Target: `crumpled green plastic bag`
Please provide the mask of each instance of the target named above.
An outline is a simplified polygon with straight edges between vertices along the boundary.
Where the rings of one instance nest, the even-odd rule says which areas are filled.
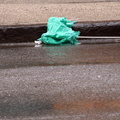
[[[48,19],[47,28],[47,32],[42,34],[41,36],[42,37],[38,39],[38,41],[42,41],[42,43],[47,44],[60,45],[68,43],[73,44],[78,44],[79,42],[75,39],[79,36],[80,32],[78,31],[74,31],[73,32],[72,27],[76,21],[70,21],[68,20],[64,17],[59,18],[55,17],[52,17]]]

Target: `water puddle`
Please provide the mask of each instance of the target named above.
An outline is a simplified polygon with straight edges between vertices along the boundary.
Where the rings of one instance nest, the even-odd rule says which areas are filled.
[[[84,64],[99,64],[116,63],[120,63],[120,44],[96,44],[78,45],[74,45],[56,46],[41,46],[35,47],[33,43],[25,43],[21,44],[11,44],[1,45],[0,48],[1,53],[0,56],[0,68],[12,68],[30,66],[48,66],[55,65],[53,66],[60,65],[65,65]]]

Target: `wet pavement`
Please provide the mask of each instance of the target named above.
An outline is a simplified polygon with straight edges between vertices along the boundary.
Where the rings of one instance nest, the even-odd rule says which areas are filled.
[[[34,66],[49,66],[53,65],[56,66],[61,65],[65,65],[89,64],[97,64],[102,63],[100,64],[111,63],[120,63],[120,44],[96,44],[98,45],[94,44],[90,45],[89,44],[81,45],[74,45],[54,46],[35,46],[34,43],[28,43],[26,44],[1,44],[0,47],[0,53],[1,51],[0,58],[0,68],[4,69],[9,68],[27,67]]]
[[[24,43],[20,44],[1,44],[0,47],[0,84],[0,120],[5,120],[9,119],[16,120],[119,120],[120,118],[120,44],[92,44],[76,45],[54,46],[36,46],[32,43]]]

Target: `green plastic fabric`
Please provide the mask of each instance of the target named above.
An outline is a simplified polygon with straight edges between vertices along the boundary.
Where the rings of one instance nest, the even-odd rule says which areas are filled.
[[[65,17],[60,18],[54,17],[52,17],[48,19],[47,28],[47,32],[42,34],[41,36],[42,37],[38,39],[38,41],[42,41],[42,43],[47,44],[60,45],[68,43],[73,44],[78,44],[78,41],[76,39],[80,34],[80,32],[78,31],[74,31],[73,32],[72,27],[76,21],[70,21],[65,18]]]

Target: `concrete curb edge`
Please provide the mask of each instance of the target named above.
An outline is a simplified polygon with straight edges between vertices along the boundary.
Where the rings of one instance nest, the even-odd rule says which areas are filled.
[[[0,43],[14,43],[29,42],[33,42],[37,39],[43,34],[41,33],[45,33],[47,29],[47,25],[45,24],[37,24],[35,25],[21,25],[1,26],[0,29]],[[86,36],[120,36],[120,21],[102,21],[98,22],[80,22],[76,23],[73,27],[73,30],[78,31],[82,32],[81,33],[81,35]]]

